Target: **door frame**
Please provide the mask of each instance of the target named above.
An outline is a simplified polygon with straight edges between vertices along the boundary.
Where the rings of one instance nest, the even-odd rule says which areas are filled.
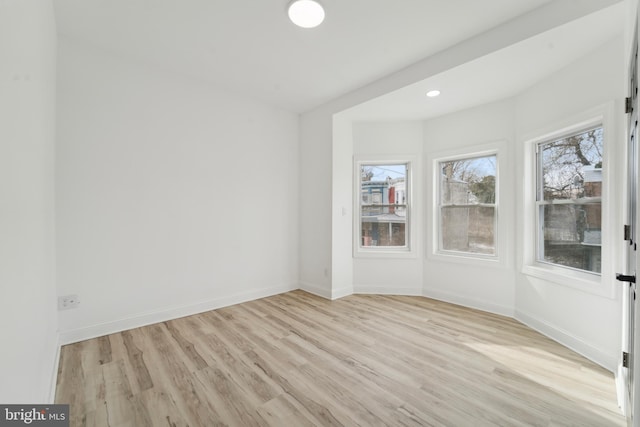
[[[640,148],[638,142],[638,122],[640,115],[640,105],[637,94],[638,78],[638,49],[640,45],[638,37],[638,26],[640,9],[636,9],[635,22],[627,73],[628,92],[632,100],[631,107],[633,111],[626,122],[625,149],[625,154],[627,166],[625,181],[627,188],[624,208],[626,213],[625,224],[635,224],[633,245],[639,234],[637,229],[640,224],[640,213],[637,205],[639,189],[637,179],[640,168]],[[623,387],[623,396],[621,401],[627,421],[627,425],[633,427],[640,427],[640,417],[634,415],[640,408],[640,381],[638,381],[637,369],[640,365],[640,355],[638,349],[640,342],[640,332],[639,299],[635,298],[631,302],[631,292],[627,291],[632,287],[622,282],[621,285],[625,285],[622,299],[623,309],[623,350],[630,352],[629,361],[630,371],[625,371],[622,367]],[[625,274],[635,274],[640,261],[640,254],[635,249],[635,260],[633,260],[633,251],[629,251],[629,242],[625,240]],[[631,199],[635,199],[635,218],[631,218]],[[629,325],[629,311],[632,307],[634,311],[633,325]],[[632,134],[635,139],[635,150],[630,150]],[[637,181],[632,186],[632,179]],[[630,327],[634,327],[632,331],[628,331]]]

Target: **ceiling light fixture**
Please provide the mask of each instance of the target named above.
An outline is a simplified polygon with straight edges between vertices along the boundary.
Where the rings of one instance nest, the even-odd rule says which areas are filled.
[[[431,98],[439,96],[441,92],[438,90],[432,90],[426,93],[427,97],[429,97]]]
[[[288,6],[288,16],[293,23],[303,28],[313,28],[321,24],[325,17],[325,12],[323,7],[316,0],[295,0]]]

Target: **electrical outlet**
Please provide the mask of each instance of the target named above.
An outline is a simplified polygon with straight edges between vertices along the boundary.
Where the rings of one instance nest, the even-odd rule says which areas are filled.
[[[65,310],[73,308],[75,308],[79,305],[80,301],[78,295],[68,295],[64,296],[59,296],[58,299],[58,310]]]

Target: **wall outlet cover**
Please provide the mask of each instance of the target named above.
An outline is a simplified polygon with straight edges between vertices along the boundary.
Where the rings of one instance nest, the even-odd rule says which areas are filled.
[[[65,310],[73,308],[75,308],[79,305],[80,301],[78,297],[78,295],[67,295],[65,296],[59,296],[58,299],[58,310]]]

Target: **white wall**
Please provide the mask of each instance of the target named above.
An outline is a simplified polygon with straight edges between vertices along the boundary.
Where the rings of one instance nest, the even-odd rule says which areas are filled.
[[[517,130],[519,138],[517,161],[520,168],[524,166],[524,144],[528,138],[553,129],[555,124],[560,124],[593,108],[618,100],[615,106],[617,117],[613,127],[606,131],[617,133],[609,143],[614,145],[609,152],[609,180],[614,184],[610,187],[611,217],[608,224],[616,237],[621,229],[623,210],[621,196],[624,180],[621,172],[624,168],[624,134],[622,106],[626,86],[624,41],[617,39],[596,49],[593,53],[535,85],[518,97],[517,108]],[[607,290],[615,286],[613,270],[621,268],[621,238],[603,249],[614,264],[609,266],[602,276],[601,294],[585,291],[518,272],[516,280],[516,317],[611,369],[615,370],[620,358],[621,316],[620,286],[613,288],[614,292],[607,296]],[[519,192],[518,209],[518,219],[524,218],[522,194],[526,191]],[[524,247],[523,233],[517,232],[518,249]],[[517,174],[518,188],[523,189],[523,174]],[[517,230],[524,230],[521,219]],[[524,254],[518,253],[521,260]]]
[[[415,159],[412,165],[412,180],[409,185],[412,197],[413,215],[410,223],[414,239],[410,239],[413,255],[401,258],[377,258],[358,257],[353,259],[349,256],[348,261],[353,264],[353,290],[357,293],[368,293],[422,295],[423,242],[422,235],[424,216],[422,206],[424,192],[422,174],[422,161],[423,130],[421,121],[409,121],[405,122],[355,123],[352,127],[354,155],[375,158],[375,156],[410,156]],[[347,180],[341,183],[341,187],[353,188],[353,160],[349,158]],[[352,251],[353,234],[351,228],[346,244],[347,255],[351,255]],[[352,197],[348,206],[354,206]]]
[[[56,383],[57,325],[54,262],[54,189],[55,63],[56,45],[55,24],[51,2],[47,0],[22,0],[0,2],[0,198],[0,335],[2,342],[0,353],[0,403],[48,403],[52,400],[51,387]]]
[[[414,243],[415,256],[404,258],[351,258],[352,229],[347,234],[334,220],[334,228],[342,229],[342,233],[334,233],[334,254],[338,238],[347,249],[340,251],[344,261],[353,265],[353,291],[357,293],[389,293],[430,296],[439,299],[513,316],[514,300],[514,254],[515,243],[512,237],[515,225],[513,149],[512,145],[515,137],[515,100],[509,99],[427,121],[385,122],[357,122],[352,124],[352,138],[353,154],[379,156],[411,155],[420,160],[414,165],[413,203],[417,206],[412,225],[417,231],[417,239]],[[430,243],[434,232],[432,225],[433,171],[429,158],[460,153],[472,153],[488,143],[504,146],[500,156],[500,189],[501,200],[499,209],[500,223],[499,238],[500,262],[447,256],[432,256]],[[352,162],[346,161],[347,173],[342,173],[342,183],[333,187],[349,188],[352,181]],[[349,140],[344,139],[339,146],[344,147]],[[334,181],[337,178],[334,161]]]
[[[424,240],[428,242],[427,257],[424,266],[424,295],[443,300],[507,315],[513,315],[515,293],[514,284],[514,260],[515,242],[513,238],[515,229],[514,164],[515,112],[515,100],[509,99],[429,120],[424,123],[424,151],[429,161],[424,165],[427,184],[426,203],[430,208],[426,210],[427,225]],[[498,148],[498,205],[497,258],[492,260],[434,254],[436,232],[433,225],[435,212],[431,207],[437,204],[433,188],[434,179],[433,161],[446,156],[471,154],[487,148]]]
[[[352,249],[353,223],[352,219],[353,193],[353,175],[352,171],[353,153],[353,134],[351,122],[336,115],[333,119],[333,139],[334,143],[332,154],[332,187],[331,191],[332,201],[332,207],[331,272],[331,295],[332,299],[352,294],[354,289],[354,266],[352,260]]]
[[[79,294],[80,307],[59,313],[63,343],[298,288],[298,159],[298,116],[243,98],[219,88],[208,86],[141,64],[133,63],[63,38],[59,41],[56,212],[58,235],[58,294]]]
[[[332,200],[331,196],[332,174],[332,118],[331,114],[321,113],[314,115],[303,115],[300,119],[300,155],[299,159],[300,169],[300,226],[299,230],[300,254],[300,287],[309,292],[328,298],[332,298],[332,267],[331,236]]]
[[[512,237],[515,226],[513,150],[511,146],[515,137],[515,101],[510,99],[426,121],[386,122],[356,122],[348,126],[352,133],[348,136],[346,129],[336,133],[335,126],[347,127],[343,121],[334,120],[334,154],[333,173],[334,201],[349,208],[348,219],[338,214],[338,208],[334,206],[333,239],[333,266],[339,265],[342,272],[352,266],[352,276],[353,293],[390,293],[428,296],[513,316],[514,300],[514,241]],[[427,252],[433,248],[424,244],[432,239],[433,233],[431,212],[433,173],[431,162],[421,160],[436,156],[450,155],[454,150],[471,153],[487,143],[497,143],[504,147],[500,155],[501,163],[500,176],[501,188],[499,244],[500,262],[447,256],[433,257]],[[353,185],[353,163],[352,156],[389,156],[406,155],[415,156],[413,189],[415,212],[412,223],[418,233],[414,243],[414,257],[392,258],[380,258],[352,257],[353,230],[351,226],[353,199],[351,190],[336,194],[338,189],[351,189]],[[338,150],[342,156],[336,159]]]

